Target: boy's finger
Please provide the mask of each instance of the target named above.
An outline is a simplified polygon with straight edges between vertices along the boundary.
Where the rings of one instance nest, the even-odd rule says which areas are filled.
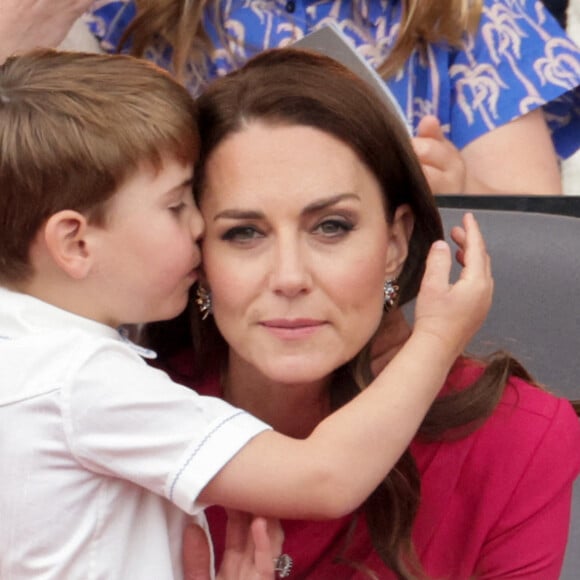
[[[275,559],[281,552],[282,547],[281,542],[275,542],[271,536],[266,519],[259,517],[255,517],[251,525],[251,532],[255,548],[254,555],[255,566],[261,578],[269,578],[273,577],[274,571],[274,563]]]
[[[431,288],[439,290],[447,289],[449,286],[449,280],[451,268],[451,253],[449,245],[444,240],[438,240],[431,245],[427,258],[425,271],[422,283],[422,288]]]
[[[249,533],[249,520],[246,514],[237,510],[227,510],[227,516],[226,539],[225,541],[227,549],[240,553],[244,551]]]
[[[476,220],[472,213],[466,213],[463,220],[466,237],[464,247],[464,257],[465,267],[461,274],[462,279],[471,275],[489,274],[489,259],[484,240]]]
[[[466,238],[466,232],[462,227],[458,226],[454,226],[450,231],[450,235],[455,244],[457,244],[462,250],[465,246]]]

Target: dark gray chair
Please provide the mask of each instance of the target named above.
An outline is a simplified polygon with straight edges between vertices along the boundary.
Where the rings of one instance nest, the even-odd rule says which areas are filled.
[[[548,386],[553,392],[571,399],[580,399],[580,218],[564,216],[513,211],[473,210],[482,230],[491,256],[495,285],[494,302],[487,320],[469,350],[475,354],[485,354],[498,349],[508,350],[522,362],[538,381]],[[563,571],[561,580],[577,580],[580,576],[580,479],[576,484],[570,537]],[[446,233],[455,225],[460,224],[465,209],[440,208]]]
[[[511,351],[532,373],[538,381],[547,385],[556,392],[571,399],[580,399],[580,218],[522,212],[483,210],[475,210],[474,213],[481,227],[491,256],[495,287],[493,306],[486,322],[470,347],[476,355],[501,348]],[[461,222],[465,209],[441,208],[441,214],[446,232]]]

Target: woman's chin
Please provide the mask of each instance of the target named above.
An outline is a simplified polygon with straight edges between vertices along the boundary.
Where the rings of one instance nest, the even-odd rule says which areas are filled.
[[[312,360],[307,361],[301,360],[291,360],[289,361],[278,361],[278,364],[269,364],[265,367],[261,367],[260,371],[267,379],[275,383],[292,385],[318,383],[329,377],[339,365],[328,362]]]

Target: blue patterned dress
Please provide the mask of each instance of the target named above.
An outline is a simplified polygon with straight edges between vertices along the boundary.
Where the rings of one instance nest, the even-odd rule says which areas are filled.
[[[415,51],[397,74],[386,81],[401,105],[411,126],[416,128],[422,116],[433,114],[438,117],[448,138],[460,149],[481,135],[539,107],[543,106],[558,155],[564,159],[580,148],[580,49],[568,38],[540,0],[486,0],[477,35],[467,37],[463,49],[454,49],[443,43],[429,45],[426,52]],[[202,91],[207,82],[238,67],[253,55],[265,49],[288,45],[328,22],[335,22],[369,62],[377,66],[386,58],[395,41],[401,18],[400,0],[223,0],[216,9],[210,1],[204,17],[204,26],[215,48],[198,64],[190,63],[186,77],[187,88],[195,95]],[[114,52],[124,30],[135,15],[134,0],[101,0],[95,3],[88,23],[106,51]],[[171,48],[160,43],[148,51],[146,57],[170,70]]]

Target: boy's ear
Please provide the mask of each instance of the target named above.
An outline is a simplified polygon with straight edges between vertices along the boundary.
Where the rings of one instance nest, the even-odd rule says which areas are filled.
[[[90,271],[92,264],[92,257],[88,246],[86,237],[88,226],[86,217],[77,211],[71,210],[63,210],[52,215],[44,225],[44,240],[49,254],[58,267],[74,279],[84,279]]]
[[[389,237],[387,257],[385,268],[385,275],[386,279],[397,278],[400,274],[404,263],[408,255],[409,245],[413,230],[415,219],[412,211],[409,205],[401,205],[395,210],[395,214],[392,222],[389,227]]]

